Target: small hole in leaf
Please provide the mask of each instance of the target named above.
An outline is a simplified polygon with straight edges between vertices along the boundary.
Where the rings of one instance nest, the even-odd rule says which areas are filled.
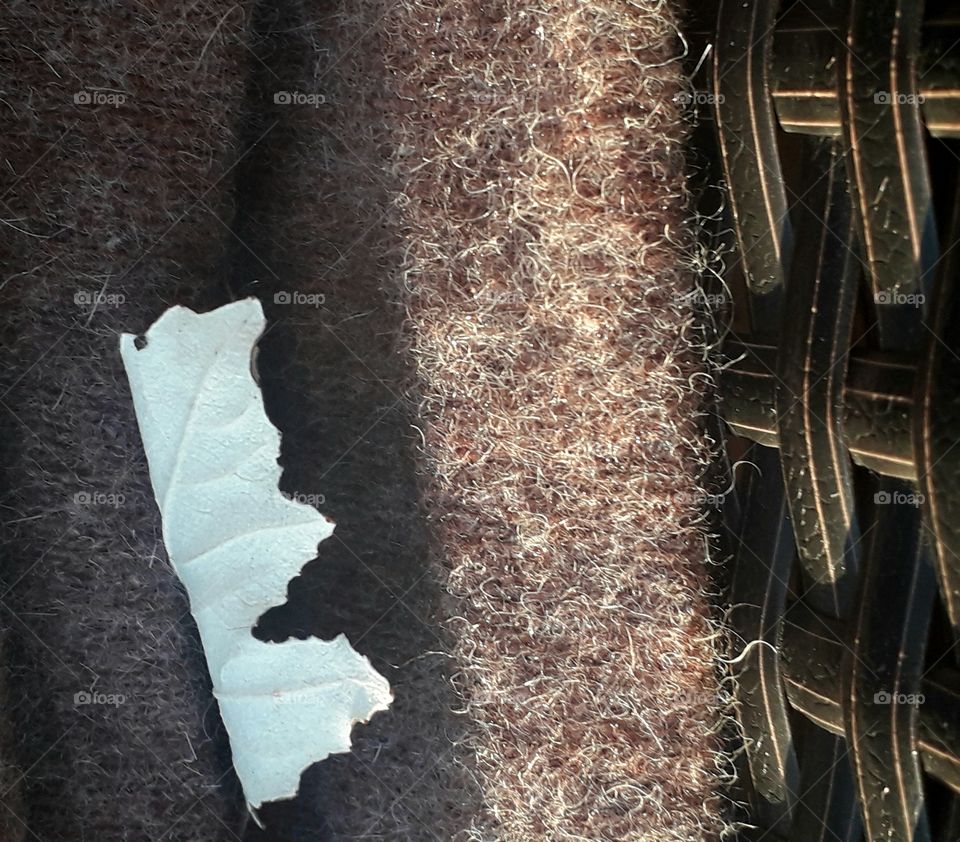
[[[143,335],[135,336],[134,343],[136,350],[143,350],[147,346],[148,342],[147,338]]]

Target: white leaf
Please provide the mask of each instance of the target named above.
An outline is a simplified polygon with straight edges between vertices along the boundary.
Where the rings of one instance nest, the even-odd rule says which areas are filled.
[[[162,517],[163,537],[174,568],[186,587],[201,636],[214,689],[230,739],[236,769],[250,807],[296,795],[302,770],[332,753],[349,751],[352,724],[366,721],[393,701],[389,685],[342,635],[331,641],[313,639],[264,644],[250,632],[265,610],[285,602],[288,581],[316,554],[317,544],[331,534],[334,526],[314,509],[279,493],[279,434],[265,415],[261,393],[251,374],[251,354],[266,322],[259,301],[252,297],[201,315],[182,307],[172,307],[147,331],[145,348],[137,349],[134,335],[121,336],[121,353],[130,383],[154,492]]]

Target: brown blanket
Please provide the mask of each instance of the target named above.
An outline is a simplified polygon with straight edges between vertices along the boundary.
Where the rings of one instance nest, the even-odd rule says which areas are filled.
[[[6,840],[384,840],[692,839],[717,829],[714,686],[696,477],[706,449],[697,421],[697,342],[686,256],[676,33],[667,14],[617,2],[176,4],[117,6],[43,1],[5,6],[1,198],[3,367],[0,377],[3,525],[0,573],[4,720],[0,726],[0,823]],[[171,303],[206,309],[242,295],[259,295],[271,320],[258,361],[268,412],[283,434],[283,489],[316,503],[338,528],[256,632],[266,639],[345,633],[394,686],[395,706],[354,731],[355,750],[307,770],[297,800],[263,809],[264,832],[247,820],[186,600],[168,565],[117,344],[118,332],[143,330]]]

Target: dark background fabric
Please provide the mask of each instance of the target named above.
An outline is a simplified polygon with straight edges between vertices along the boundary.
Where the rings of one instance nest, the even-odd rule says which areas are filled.
[[[6,775],[20,798],[1,801],[11,840],[161,839],[230,840],[244,821],[226,744],[185,597],[168,564],[117,344],[120,331],[142,329],[173,302],[206,307],[222,298],[228,224],[235,214],[231,171],[240,155],[236,131],[250,53],[234,33],[247,30],[245,8],[220,2],[190,11],[173,4],[13,3],[2,10],[3,165],[0,183],[3,283],[0,313],[4,360],[0,396],[3,532],[0,596],[7,703],[12,739],[4,750]],[[123,704],[74,704],[83,691],[124,698]],[[93,93],[126,97],[116,106],[82,101]]]
[[[333,4],[176,4],[14,3],[4,9],[3,166],[0,187],[3,247],[2,331],[5,365],[0,379],[4,516],[0,589],[7,720],[0,819],[7,838],[177,840],[368,838],[453,838],[471,799],[469,777],[452,758],[457,729],[444,658],[444,641],[433,620],[439,593],[428,563],[412,455],[414,443],[406,364],[395,348],[401,313],[387,288],[397,248],[386,233],[384,176],[368,164],[378,122],[372,101],[383,74],[349,78],[330,67],[348,46]],[[345,633],[393,684],[397,703],[355,732],[356,750],[309,771],[297,801],[265,808],[266,832],[247,821],[197,637],[182,590],[167,561],[117,342],[120,331],[143,331],[172,303],[204,310],[248,293],[262,297],[272,324],[258,358],[268,412],[283,432],[284,491],[321,497],[338,530],[291,588],[291,603],[265,616],[258,633],[267,638]],[[340,130],[352,120],[363,137],[341,138],[324,110],[275,104],[276,91],[318,91],[341,102]],[[323,308],[274,305],[275,291],[323,292]],[[122,705],[74,704],[81,691],[125,697]],[[84,91],[102,103],[74,101]]]
[[[50,841],[487,840],[705,838],[717,825],[714,681],[696,477],[709,447],[697,425],[702,368],[689,268],[676,27],[669,4],[528,0],[523,3],[389,2],[92,3],[14,0],[0,7],[0,340],[0,839]],[[392,684],[396,702],[353,732],[353,750],[307,769],[297,798],[263,808],[264,831],[247,817],[186,597],[168,563],[118,345],[120,332],[142,332],[174,303],[205,311],[247,294],[260,297],[269,322],[256,359],[268,414],[281,432],[282,491],[314,503],[337,527],[254,632],[265,640],[344,634]],[[119,703],[77,704],[82,692]]]

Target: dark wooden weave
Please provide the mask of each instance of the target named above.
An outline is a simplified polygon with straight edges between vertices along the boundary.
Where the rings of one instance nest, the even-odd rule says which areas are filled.
[[[957,176],[960,146],[960,14],[944,5],[902,0],[776,2],[724,0],[717,9],[716,28],[697,43],[694,59],[708,43],[709,109],[719,173],[726,189],[721,232],[730,232],[724,281],[734,313],[725,339],[720,404],[736,483],[723,510],[731,561],[729,618],[737,648],[734,663],[750,813],[750,840],[960,840],[960,652],[953,637],[960,629],[960,318]]]

